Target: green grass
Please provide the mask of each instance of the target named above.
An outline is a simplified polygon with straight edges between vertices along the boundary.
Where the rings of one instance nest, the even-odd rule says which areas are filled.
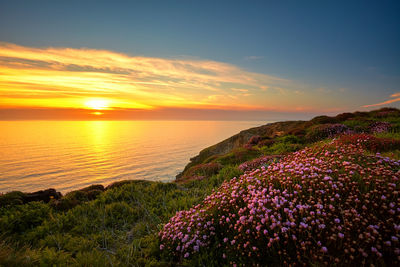
[[[217,172],[193,168],[195,174],[207,175],[206,179],[193,181],[183,184],[140,181],[133,181],[103,192],[76,192],[69,194],[59,201],[54,200],[48,204],[37,202],[22,204],[23,193],[14,192],[0,196],[0,266],[172,266],[177,264],[166,251],[160,253],[157,234],[163,225],[178,211],[187,209],[199,203],[224,181],[242,175],[237,165],[264,155],[283,154],[298,150],[306,146],[315,146],[316,144],[302,136],[286,135],[278,137],[271,137],[271,145],[237,148],[224,155],[212,155],[203,152],[204,159],[199,163],[218,163],[222,165]],[[376,134],[377,137],[396,139],[400,139],[400,131],[396,130],[400,123],[400,118],[396,116],[377,118],[362,113],[342,123],[351,128],[366,128],[369,123],[365,119],[387,121],[396,126],[391,132]],[[216,266],[213,255],[204,255],[190,263],[200,266]],[[336,120],[328,117],[318,117],[304,130],[309,132],[320,123],[331,122]],[[400,150],[385,151],[382,155],[400,160]],[[183,267],[189,263],[181,261]],[[332,139],[324,139],[328,142]]]
[[[194,181],[183,186],[172,183],[167,183],[140,181],[133,181],[118,188],[113,189],[100,194],[96,200],[85,202],[67,211],[59,211],[50,204],[34,202],[23,205],[14,205],[0,209],[0,233],[3,241],[0,245],[0,266],[50,266],[55,265],[100,266],[123,266],[168,265],[170,259],[159,254],[159,243],[157,234],[162,224],[167,222],[178,210],[187,209],[198,203],[215,188],[225,180],[241,174],[236,166],[226,166],[218,174],[211,177],[206,181]]]

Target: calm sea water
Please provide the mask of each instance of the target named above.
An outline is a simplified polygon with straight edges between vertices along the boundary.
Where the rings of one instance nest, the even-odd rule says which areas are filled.
[[[6,192],[14,190],[29,192],[49,188],[54,188],[64,193],[93,184],[100,184],[107,185],[115,181],[126,179],[141,179],[163,181],[172,181],[188,162],[190,157],[197,155],[202,149],[221,141],[245,129],[264,124],[268,122],[209,121],[0,121],[0,192]]]

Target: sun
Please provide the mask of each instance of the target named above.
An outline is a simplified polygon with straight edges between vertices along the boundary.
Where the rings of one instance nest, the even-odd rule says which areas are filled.
[[[84,103],[88,108],[97,110],[101,110],[109,108],[109,101],[104,99],[90,99]]]

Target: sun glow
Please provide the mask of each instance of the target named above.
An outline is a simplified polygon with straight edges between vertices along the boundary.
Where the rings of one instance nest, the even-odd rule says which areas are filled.
[[[109,101],[104,99],[92,99],[88,100],[84,103],[86,107],[91,108],[89,109],[101,110],[109,108]],[[101,114],[97,114],[95,115],[99,115]],[[99,111],[98,113],[100,113]]]

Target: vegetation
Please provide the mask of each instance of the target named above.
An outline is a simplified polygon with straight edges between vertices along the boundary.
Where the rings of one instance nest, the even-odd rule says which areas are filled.
[[[227,151],[216,146],[209,148],[185,170],[175,183],[166,183],[142,181],[122,181],[105,188],[99,185],[72,192],[59,199],[51,197],[49,202],[34,201],[30,194],[11,192],[0,196],[0,266],[168,266],[178,264],[184,266],[254,265],[260,263],[278,265],[296,264],[317,265],[334,264],[340,266],[360,264],[391,266],[400,264],[400,200],[399,196],[400,142],[400,111],[396,109],[382,109],[370,112],[345,113],[334,117],[320,116],[310,121],[276,124],[271,128],[251,129],[239,146],[233,146]]]

